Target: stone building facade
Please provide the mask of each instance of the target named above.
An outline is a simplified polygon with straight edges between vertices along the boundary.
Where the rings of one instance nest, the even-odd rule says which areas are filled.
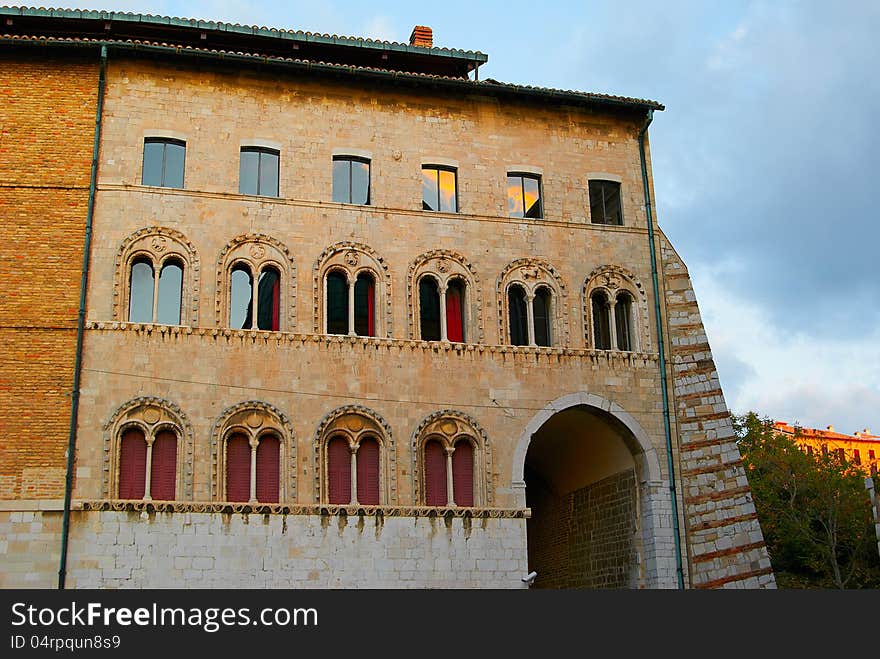
[[[4,330],[22,360],[5,363],[2,420],[17,438],[0,455],[0,585],[65,587],[502,588],[544,587],[727,588],[773,587],[775,583],[687,269],[654,222],[647,127],[657,102],[478,81],[482,53],[435,48],[425,27],[402,44],[127,14],[1,9],[7,32],[2,38],[3,90],[14,101],[2,116],[3,207],[18,223],[5,222],[4,261],[36,299],[3,302]],[[78,356],[76,294],[84,248],[86,295]],[[63,406],[77,371],[76,405]],[[66,446],[74,446],[73,471],[65,467]],[[45,134],[50,125],[62,131],[64,142]],[[93,174],[90,159],[93,138],[98,147]],[[60,291],[49,296],[43,278]]]

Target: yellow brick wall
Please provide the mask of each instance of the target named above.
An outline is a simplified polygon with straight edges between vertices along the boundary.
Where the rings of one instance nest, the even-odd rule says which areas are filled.
[[[0,267],[4,293],[0,299],[0,339],[5,357],[0,361],[0,426],[4,440],[0,444],[0,499],[62,497],[64,489],[65,464],[75,352],[77,311],[94,128],[98,73],[97,60],[68,56],[57,59],[23,51],[0,54]]]

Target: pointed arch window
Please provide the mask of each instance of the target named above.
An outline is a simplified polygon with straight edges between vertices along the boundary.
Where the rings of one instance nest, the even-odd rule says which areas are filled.
[[[540,286],[530,296],[522,285],[516,283],[509,286],[507,295],[509,323],[509,333],[511,345],[524,345],[548,347],[552,345],[552,292],[547,286]]]
[[[340,270],[332,270],[327,275],[325,283],[325,300],[326,330],[328,334],[367,336],[377,336],[376,314],[377,306],[375,277],[370,272],[361,272],[354,278],[354,287],[349,284],[350,273]]]
[[[424,452],[425,504],[431,506],[474,506],[474,448],[468,439],[458,439],[450,448],[434,438],[425,443]]]
[[[147,434],[139,427],[128,427],[122,433],[119,445],[118,495],[121,499],[174,500],[176,496],[178,435],[175,431],[165,428]]]

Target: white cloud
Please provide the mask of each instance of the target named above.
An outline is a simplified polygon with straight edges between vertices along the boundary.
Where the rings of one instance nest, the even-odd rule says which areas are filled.
[[[691,273],[706,328],[728,405],[736,414],[752,410],[764,415],[810,427],[823,428],[830,424],[842,432],[853,432],[867,427],[876,432],[880,430],[880,327],[861,337],[842,339],[815,339],[807,331],[787,332],[768,323],[769,315],[755,302],[736,296],[725,286],[725,281],[737,277],[738,265],[729,261],[712,265],[691,265]]]
[[[366,37],[379,40],[402,42],[408,39],[409,35],[400,36],[389,18],[382,16],[374,16],[368,20],[358,33]]]

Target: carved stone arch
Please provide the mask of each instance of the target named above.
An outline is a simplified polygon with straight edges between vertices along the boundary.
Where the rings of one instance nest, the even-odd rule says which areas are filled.
[[[200,262],[198,253],[192,242],[187,239],[185,235],[174,229],[160,226],[144,227],[131,234],[122,241],[116,253],[114,271],[112,318],[124,322],[128,320],[129,292],[129,280],[132,262],[139,257],[145,257],[153,263],[155,277],[159,276],[162,264],[171,258],[177,258],[183,262],[184,270],[181,298],[181,325],[198,326],[200,283]]]
[[[500,274],[496,283],[496,299],[498,314],[499,341],[503,344],[510,344],[508,297],[507,292],[510,285],[515,284],[522,285],[527,294],[533,294],[538,288],[545,287],[549,288],[552,294],[553,314],[553,345],[558,346],[570,346],[570,336],[568,320],[568,294],[566,285],[558,271],[548,262],[542,259],[527,257],[512,261]]]
[[[392,283],[391,273],[385,259],[370,247],[364,244],[348,241],[342,241],[329,246],[320,254],[313,267],[313,329],[316,334],[323,334],[324,322],[324,297],[323,293],[325,276],[332,270],[340,270],[346,273],[351,286],[359,273],[366,271],[371,272],[375,279],[381,307],[380,326],[376,328],[377,336],[393,337]]]
[[[629,292],[633,299],[633,309],[637,316],[632,324],[637,328],[636,337],[637,344],[635,352],[649,352],[651,348],[651,338],[647,297],[645,289],[641,282],[630,270],[618,265],[603,265],[594,269],[586,279],[582,290],[583,306],[584,338],[588,347],[593,348],[595,344],[593,333],[593,316],[591,295],[598,290],[603,291],[608,297],[609,303],[622,290]]]
[[[282,315],[281,331],[292,332],[296,327],[296,267],[294,259],[288,247],[272,236],[258,233],[251,233],[236,236],[222,248],[217,261],[215,303],[215,326],[222,327],[228,324],[229,291],[232,263],[245,262],[253,269],[253,277],[264,266],[273,265],[279,269],[282,279],[280,291],[280,308],[288,311]]]
[[[466,282],[466,303],[469,308],[466,338],[468,343],[484,343],[485,338],[484,333],[482,302],[482,288],[479,276],[473,265],[462,255],[454,251],[438,249],[427,252],[417,257],[409,266],[407,278],[407,301],[409,309],[408,339],[416,339],[420,336],[417,328],[419,324],[418,281],[425,274],[433,275],[440,287],[445,287],[451,279],[460,278]]]
[[[176,499],[193,500],[193,470],[194,436],[192,425],[185,413],[175,404],[165,399],[151,396],[143,396],[128,401],[117,407],[103,426],[103,446],[102,481],[103,497],[114,499],[118,490],[119,466],[119,452],[121,433],[125,428],[136,426],[144,432],[145,438],[167,428],[172,429],[178,436]]]
[[[213,426],[211,433],[212,474],[211,485],[211,500],[222,500],[225,496],[225,452],[226,440],[233,431],[243,432],[251,442],[256,442],[258,438],[270,432],[278,436],[281,449],[279,469],[280,477],[280,487],[279,498],[281,502],[297,500],[296,450],[297,446],[296,437],[290,420],[279,408],[265,401],[250,400],[227,407],[218,417]]]
[[[432,438],[437,438],[445,445],[451,447],[455,442],[464,437],[470,438],[474,445],[474,470],[475,474],[474,491],[474,506],[479,507],[491,507],[494,502],[494,487],[492,465],[492,451],[486,432],[474,418],[463,412],[450,409],[445,409],[430,414],[417,426],[411,437],[412,470],[413,478],[413,494],[415,498],[415,505],[422,505],[425,499],[424,470],[423,452],[425,443]]]
[[[397,452],[391,427],[380,414],[364,406],[354,404],[336,408],[324,416],[319,423],[315,433],[313,445],[314,467],[314,502],[319,503],[327,499],[327,473],[326,446],[330,438],[340,431],[352,442],[357,443],[367,436],[376,437],[380,444],[380,504],[385,505],[398,505],[397,468]]]

